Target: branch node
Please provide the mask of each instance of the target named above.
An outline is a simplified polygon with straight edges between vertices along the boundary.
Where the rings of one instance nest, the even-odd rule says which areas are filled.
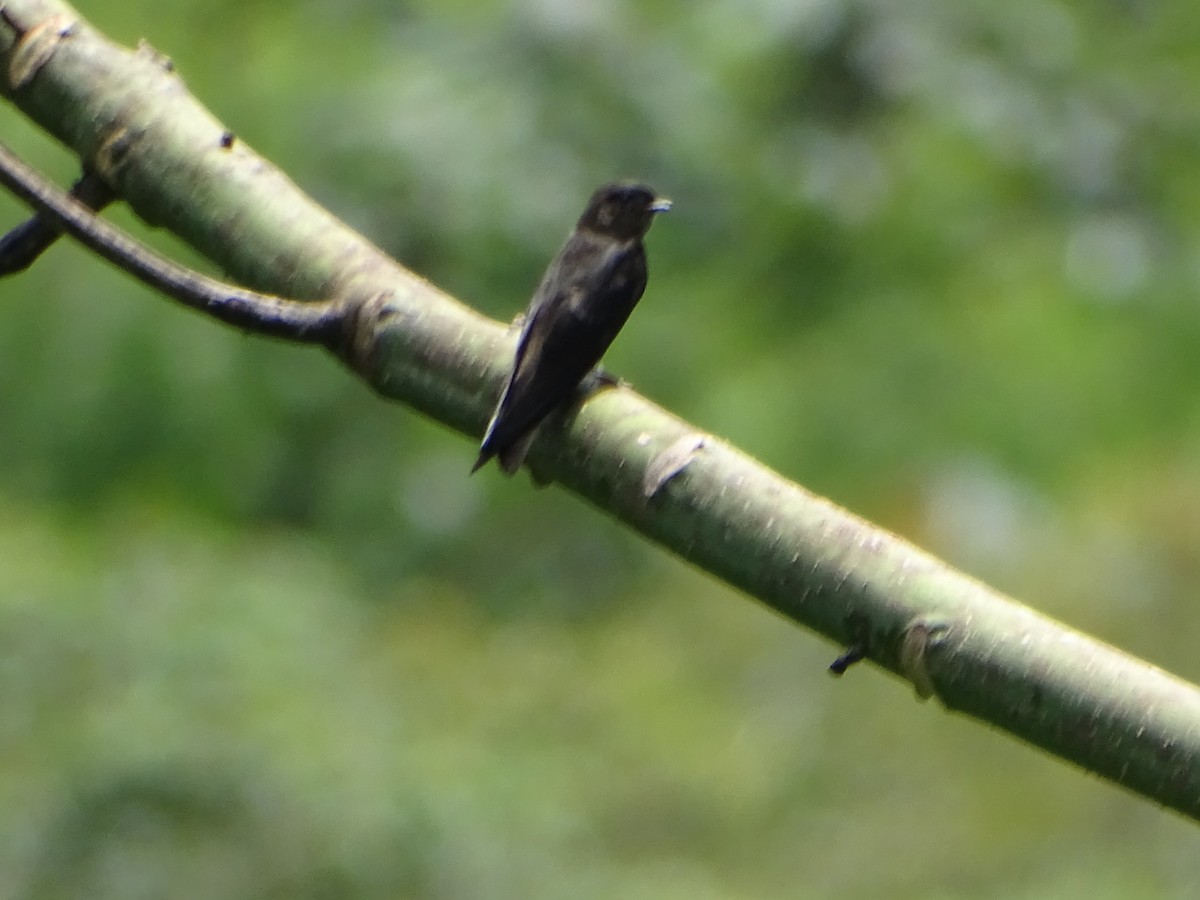
[[[175,72],[175,65],[171,57],[163,53],[155,48],[143,38],[139,40],[136,50],[137,55],[147,59],[158,66],[166,72]]]
[[[118,123],[103,135],[92,156],[91,167],[110,185],[118,185],[120,172],[127,162],[134,144],[145,134],[141,129],[132,129]]]
[[[696,458],[706,445],[704,435],[689,433],[679,438],[652,459],[644,472],[642,484],[643,496],[647,499],[653,498],[669,481],[677,476]]]
[[[950,631],[950,626],[944,622],[938,622],[925,619],[918,619],[910,624],[901,635],[898,651],[899,672],[912,683],[917,697],[923,701],[937,695],[936,687],[929,665],[929,652],[943,641]]]
[[[7,73],[10,89],[16,91],[28,84],[38,72],[52,57],[60,44],[74,33],[78,21],[65,13],[52,16],[29,29],[22,29],[4,9],[3,14],[5,22],[17,33],[18,39],[12,50]]]
[[[394,294],[390,290],[362,297],[351,295],[343,301],[345,305],[337,331],[326,342],[326,346],[338,356],[347,361],[355,371],[368,371],[372,365],[377,346],[376,334],[380,323],[388,314]]]

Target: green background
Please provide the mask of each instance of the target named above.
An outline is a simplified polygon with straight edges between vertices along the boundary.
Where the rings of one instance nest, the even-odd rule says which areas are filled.
[[[1194,898],[1200,891],[1195,827],[1002,735],[915,701],[906,685],[867,666],[835,681],[823,670],[839,651],[647,544],[569,496],[486,471],[468,480],[472,443],[372,395],[323,354],[246,337],[176,308],[75,247],[62,245],[0,289],[0,897],[429,898]],[[229,127],[324,204],[414,270],[498,319],[517,313],[596,183],[634,175],[676,200],[649,238],[649,292],[606,361],[647,396],[808,486],[1046,612],[1192,680],[1200,676],[1200,37],[1193,3],[764,0],[444,2],[78,2],[82,15],[125,46],[143,38],[174,59],[188,85]],[[0,136],[62,183],[77,163],[6,107]],[[110,217],[192,265],[196,256],[118,209]],[[2,222],[18,222],[20,207],[0,197]]]

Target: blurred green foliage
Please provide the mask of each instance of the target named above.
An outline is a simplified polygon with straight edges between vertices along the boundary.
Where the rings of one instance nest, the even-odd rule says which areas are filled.
[[[0,291],[0,797],[0,898],[139,897],[1109,898],[1197,896],[1200,874],[1193,827],[978,726],[912,703],[903,686],[866,668],[835,682],[821,672],[836,652],[559,493],[468,471],[470,443],[375,398],[321,354],[244,337],[178,309],[66,244]],[[174,58],[191,89],[236,132],[321,201],[415,270],[499,319],[518,312],[593,185],[615,176],[640,176],[677,202],[650,234],[651,288],[607,362],[646,394],[791,476],[1040,608],[1195,680],[1200,639],[1200,95],[1200,39],[1189,4],[834,0],[654,2],[185,2],[79,1],[80,12],[127,46],[143,37]],[[75,164],[10,109],[0,110],[3,139],[64,183]],[[189,262],[195,256],[116,209],[113,218]],[[0,215],[15,223],[20,208],[0,197]]]

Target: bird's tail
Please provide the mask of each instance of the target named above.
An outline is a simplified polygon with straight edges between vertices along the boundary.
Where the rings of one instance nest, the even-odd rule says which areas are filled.
[[[505,447],[497,447],[490,445],[486,437],[483,443],[478,457],[469,474],[473,474],[488,463],[493,458],[497,458],[499,466],[503,473],[510,476],[516,473],[524,463],[528,451],[536,434],[536,428]]]
[[[489,462],[494,455],[494,451],[485,449],[481,449],[480,453],[469,474],[473,474]]]
[[[499,465],[502,471],[509,476],[516,474],[522,466],[538,429],[535,428],[497,453]]]
[[[493,443],[496,428],[509,391],[507,383],[497,403],[496,407],[489,421],[482,439],[478,457],[469,474],[473,474],[481,468],[497,454],[498,450]]]

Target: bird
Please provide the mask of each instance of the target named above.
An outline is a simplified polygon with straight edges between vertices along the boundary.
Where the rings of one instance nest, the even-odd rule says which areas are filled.
[[[614,182],[596,188],[570,235],[546,270],[526,310],[510,372],[485,433],[472,474],[495,456],[502,471],[510,476],[520,469],[539,424],[571,399],[579,385],[593,371],[642,296],[647,283],[648,271],[643,239],[656,214],[670,210],[672,203],[642,183]]]

